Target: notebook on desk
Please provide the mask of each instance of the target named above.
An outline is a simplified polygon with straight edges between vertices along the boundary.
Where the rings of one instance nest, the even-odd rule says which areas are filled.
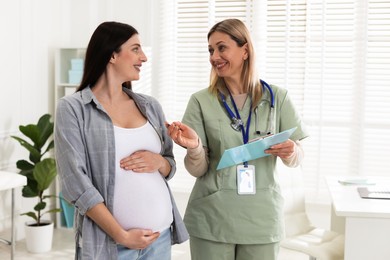
[[[390,199],[390,187],[358,187],[357,190],[361,198],[368,199]]]

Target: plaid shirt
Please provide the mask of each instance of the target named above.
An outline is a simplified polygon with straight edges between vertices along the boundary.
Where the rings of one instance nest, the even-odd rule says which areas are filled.
[[[117,259],[117,246],[114,240],[110,237],[85,215],[86,211],[99,203],[104,202],[108,209],[113,213],[113,201],[115,181],[115,145],[113,124],[110,118],[96,98],[90,88],[86,88],[81,91],[77,92],[72,95],[61,98],[58,103],[56,111],[54,141],[55,139],[55,153],[61,188],[64,198],[75,205],[76,255],[76,259],[99,259],[104,260]],[[166,181],[173,177],[176,170],[176,166],[172,150],[173,144],[164,126],[165,118],[161,106],[156,99],[149,96],[134,93],[129,89],[122,89],[134,100],[141,112],[151,124],[159,136],[162,144],[161,155],[171,164],[171,173],[166,177]],[[172,244],[180,243],[188,240],[188,234],[181,218],[170,190],[167,184],[171,197],[174,220],[172,226]]]

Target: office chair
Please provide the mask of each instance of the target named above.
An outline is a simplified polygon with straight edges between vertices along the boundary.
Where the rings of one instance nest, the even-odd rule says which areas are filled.
[[[289,168],[286,166],[278,159],[278,163],[277,167],[278,171],[278,176],[284,201],[285,238],[281,241],[280,246],[288,249],[297,251],[308,255],[310,260],[342,260],[344,257],[344,235],[340,234],[336,232],[316,227],[312,225],[306,213],[303,180],[301,167],[293,168]]]

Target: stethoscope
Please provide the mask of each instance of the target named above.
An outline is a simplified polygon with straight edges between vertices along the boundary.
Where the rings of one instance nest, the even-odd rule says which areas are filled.
[[[264,99],[261,100],[260,107],[264,102],[268,102],[270,106],[270,111],[268,115],[267,123],[267,127],[265,132],[262,132],[258,130],[258,119],[257,114],[258,106],[256,106],[254,110],[255,116],[255,134],[260,135],[268,135],[273,134],[275,133],[275,129],[274,106],[275,105],[274,94],[269,84],[264,81],[260,79],[260,81],[263,87],[263,92],[266,87],[270,95],[270,100]]]
[[[270,111],[268,115],[267,122],[267,127],[265,131],[261,132],[258,128],[258,123],[257,114],[258,106],[256,106],[254,110],[255,116],[255,134],[260,135],[269,135],[275,133],[275,129],[274,122],[275,121],[274,114],[274,94],[269,84],[264,81],[260,79],[260,81],[263,87],[263,92],[266,88],[270,95],[270,100],[266,99],[262,99],[260,106],[265,102],[268,102],[270,106]],[[231,126],[234,130],[243,132],[244,143],[246,143],[249,135],[249,128],[251,116],[251,110],[248,117],[246,131],[245,131],[243,122],[241,118],[235,103],[229,90],[229,94],[234,107],[236,114],[231,110],[227,103],[224,95],[220,91],[220,96],[224,106],[229,115],[231,119]]]

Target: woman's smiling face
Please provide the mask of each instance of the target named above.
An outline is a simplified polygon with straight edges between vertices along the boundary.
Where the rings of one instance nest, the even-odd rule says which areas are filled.
[[[123,81],[127,81],[138,80],[139,78],[140,69],[142,65],[142,63],[147,61],[147,58],[145,54],[142,49],[139,37],[137,34],[135,34],[124,43],[122,45],[119,53],[114,53],[116,60],[116,67],[118,74],[124,77]]]
[[[210,56],[209,59],[211,64],[217,73],[219,77],[229,78],[240,79],[241,72],[243,68],[244,61],[248,56],[246,48],[246,45],[241,47],[227,34],[220,32],[216,31],[210,35],[208,43],[209,52]]]

